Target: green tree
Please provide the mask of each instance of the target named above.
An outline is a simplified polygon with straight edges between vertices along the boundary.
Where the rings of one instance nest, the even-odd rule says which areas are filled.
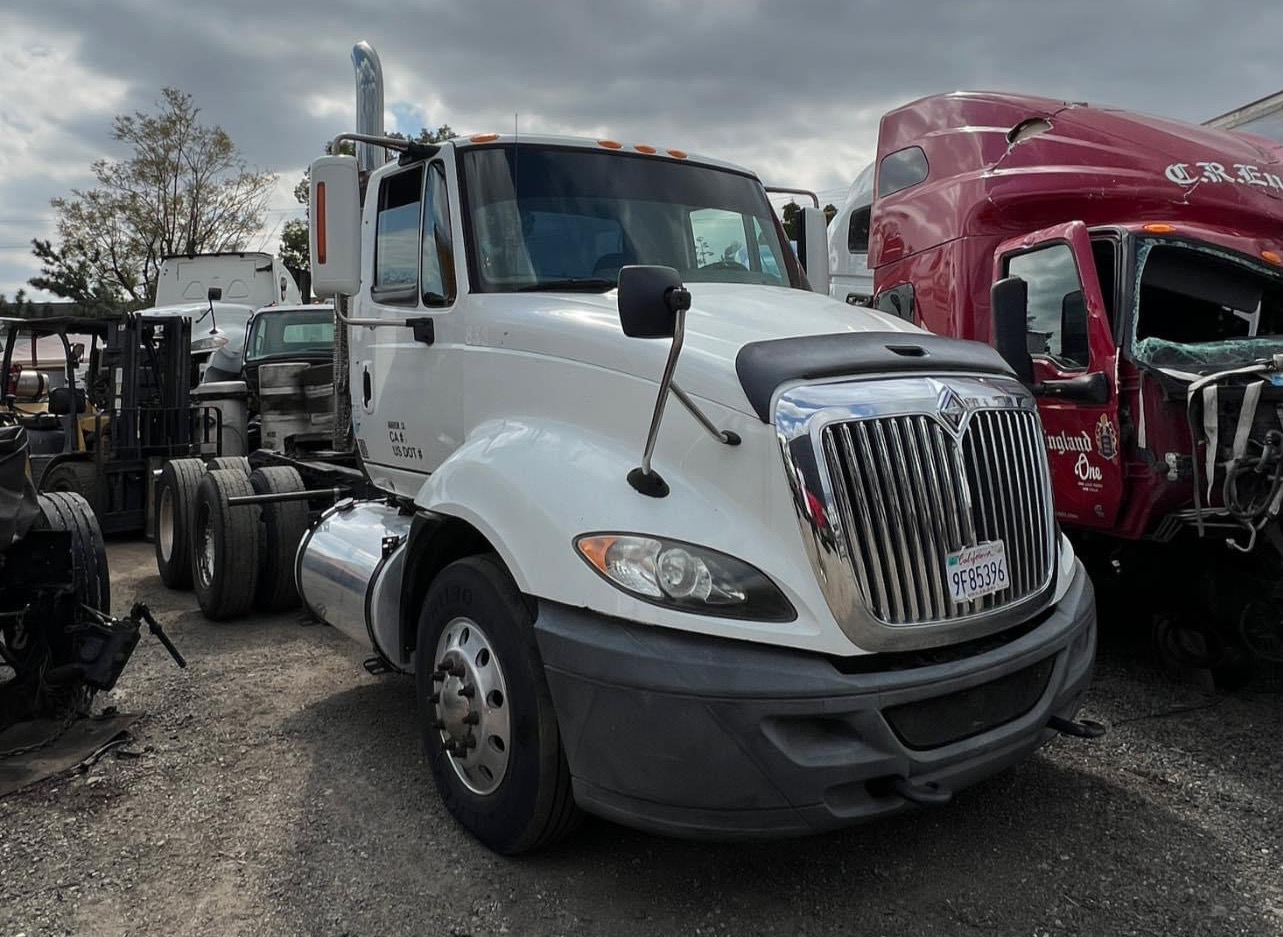
[[[800,206],[793,200],[784,205],[781,212],[782,222],[787,238],[795,243],[799,237],[799,227],[801,223],[802,213]]]
[[[310,280],[309,220],[305,218],[287,221],[282,229],[279,252],[282,262],[299,283],[305,293],[309,291],[306,285]],[[444,124],[435,130],[423,128],[415,138],[416,142],[432,144],[454,139],[457,135],[448,125]],[[299,203],[306,207],[309,203],[310,189],[310,172],[306,170],[294,190],[294,196]],[[343,153],[351,154],[355,151],[350,143],[344,143],[341,147]],[[386,135],[399,139],[405,139],[404,135],[392,132]]]
[[[29,280],[33,286],[80,303],[88,311],[135,308],[152,304],[161,261],[167,256],[243,249],[250,237],[260,231],[276,175],[250,168],[224,129],[200,123],[192,96],[167,86],[153,113],[138,112],[115,117],[110,137],[128,150],[122,159],[99,159],[91,166],[97,185],[51,201],[58,215],[56,240],[33,240],[33,252],[41,263],[42,274]]]

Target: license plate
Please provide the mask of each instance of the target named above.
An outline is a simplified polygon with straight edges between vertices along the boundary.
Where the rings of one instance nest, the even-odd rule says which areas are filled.
[[[946,574],[952,600],[956,603],[968,601],[1002,590],[1010,584],[1004,542],[996,540],[961,549],[946,556]]]

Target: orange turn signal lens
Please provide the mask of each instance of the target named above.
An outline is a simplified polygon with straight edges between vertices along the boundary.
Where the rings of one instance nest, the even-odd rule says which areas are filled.
[[[657,153],[657,149],[652,146],[643,144],[639,144],[634,147],[639,152],[645,154],[652,155]]]
[[[1143,230],[1149,233],[1158,234],[1166,234],[1175,232],[1175,226],[1165,223],[1151,223],[1143,225]]]
[[[325,181],[318,181],[316,188],[316,205],[314,206],[317,256],[317,263],[323,266],[326,262],[326,185]]]
[[[598,570],[603,574],[607,574],[606,555],[610,547],[619,540],[618,536],[607,535],[581,538],[576,542],[576,546],[584,557]]]
[[[605,148],[619,150],[617,149],[622,149],[622,144],[616,141],[604,139],[597,141],[599,145]]]
[[[468,138],[471,143],[485,143],[492,142],[498,139],[500,135],[497,133],[477,133]]]
[[[1271,264],[1283,266],[1283,255],[1271,250],[1265,250],[1261,252],[1261,257]]]
[[[689,156],[685,151],[674,149],[670,149],[666,151],[669,156],[678,159],[685,159]]]

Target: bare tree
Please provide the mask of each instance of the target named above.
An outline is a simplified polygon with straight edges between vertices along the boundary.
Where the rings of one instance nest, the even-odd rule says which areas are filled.
[[[251,169],[223,128],[201,124],[191,96],[173,88],[164,88],[155,112],[116,116],[111,138],[130,147],[130,155],[120,160],[100,159],[91,165],[98,185],[51,201],[58,213],[57,246],[51,241],[33,240],[33,252],[41,262],[43,274],[30,280],[31,285],[95,308],[134,308],[149,305],[154,299],[160,263],[165,256],[239,250],[261,227],[276,175]]]

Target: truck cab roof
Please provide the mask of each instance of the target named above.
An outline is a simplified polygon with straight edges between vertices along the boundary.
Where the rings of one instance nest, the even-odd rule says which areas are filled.
[[[869,246],[875,266],[956,237],[1005,229],[1017,230],[1072,217],[1093,225],[1170,221],[1177,211],[1182,222],[1229,229],[1279,230],[1283,219],[1283,147],[1262,137],[1193,125],[1111,107],[995,92],[958,92],[922,98],[886,114],[881,121],[875,189],[882,210],[895,218]]]
[[[690,153],[682,149],[629,141],[621,141],[612,139],[546,134],[524,134],[479,133],[464,137],[453,138],[440,145],[453,147],[458,150],[495,146],[532,145],[590,149],[604,149],[623,154],[670,160],[678,160],[731,171],[757,178],[756,173],[746,167],[730,162]]]

